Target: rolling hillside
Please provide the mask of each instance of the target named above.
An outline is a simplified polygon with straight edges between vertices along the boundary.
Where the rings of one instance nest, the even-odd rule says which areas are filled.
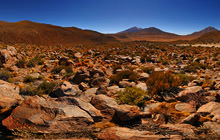
[[[37,44],[38,45],[56,45],[60,44],[65,45],[71,45],[86,44],[84,45],[93,44],[100,44],[104,43],[117,42],[117,40],[113,37],[109,35],[102,34],[94,31],[87,30],[83,30],[78,28],[72,27],[62,27],[46,24],[37,23],[29,21],[25,21],[15,22],[13,23],[1,21],[0,24],[0,42],[5,43],[13,44],[16,43]]]
[[[139,40],[156,41],[160,41],[165,42],[181,40],[193,40],[198,38],[207,33],[213,32],[218,30],[213,27],[208,27],[200,31],[198,31],[188,35],[179,35],[163,31],[157,28],[153,27],[142,29],[137,27],[133,27],[131,28],[113,35],[114,36],[119,40],[124,41],[132,41]]]

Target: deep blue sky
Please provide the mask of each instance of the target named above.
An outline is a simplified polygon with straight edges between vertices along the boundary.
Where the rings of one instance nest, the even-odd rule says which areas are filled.
[[[23,20],[29,20],[37,22],[46,23],[63,26],[73,26],[81,28],[94,30],[105,33],[111,33],[118,32],[133,26],[136,26],[144,28],[149,27],[156,27],[166,31],[182,34],[185,34],[200,30],[208,26],[213,26],[220,29],[220,0],[1,0],[0,5],[0,20],[12,22]]]

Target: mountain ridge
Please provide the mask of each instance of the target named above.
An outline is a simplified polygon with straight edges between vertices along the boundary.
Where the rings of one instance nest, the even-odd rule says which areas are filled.
[[[213,32],[220,31],[215,28],[210,26],[202,30],[193,33],[188,35],[180,35],[164,31],[155,27],[143,28],[136,27],[136,26],[115,34],[105,34],[95,31],[86,29],[82,29],[75,27],[64,27],[55,25],[33,22],[34,21],[22,20],[24,21],[12,22],[0,21],[0,42],[8,44],[22,44],[22,43],[26,44],[49,45],[67,45],[71,46],[76,45],[93,45],[114,43],[118,42],[131,41],[136,41],[140,40],[145,41],[149,41],[170,42],[175,41],[182,40],[182,42],[187,41],[202,42],[203,39],[207,41],[204,42],[210,42],[210,40],[214,40],[218,42],[218,41],[212,33]],[[200,41],[196,41],[197,38]],[[205,35],[205,37],[201,37]],[[214,33],[217,34],[219,33]]]

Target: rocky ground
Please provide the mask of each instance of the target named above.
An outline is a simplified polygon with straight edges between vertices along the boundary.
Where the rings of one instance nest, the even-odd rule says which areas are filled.
[[[171,139],[175,140],[188,139],[197,140],[220,139],[220,74],[219,70],[220,62],[220,49],[216,48],[184,47],[168,44],[164,44],[144,42],[132,42],[134,43],[113,46],[109,47],[85,48],[80,47],[68,48],[58,48],[46,47],[39,48],[35,46],[16,46],[2,45],[0,51],[0,118],[1,122],[0,131],[0,139],[78,139],[87,140],[91,139],[110,140],[148,140]]]

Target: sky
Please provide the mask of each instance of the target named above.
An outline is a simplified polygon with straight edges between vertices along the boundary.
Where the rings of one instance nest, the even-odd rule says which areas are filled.
[[[115,33],[129,28],[135,26],[143,28],[152,27],[156,27],[165,31],[180,34],[188,34],[202,29],[209,26],[213,26],[220,30],[220,0],[0,0],[0,20],[11,22],[15,22],[23,20],[30,20],[36,22],[44,23],[68,27],[72,27],[72,26],[80,28],[93,30],[104,33]]]

